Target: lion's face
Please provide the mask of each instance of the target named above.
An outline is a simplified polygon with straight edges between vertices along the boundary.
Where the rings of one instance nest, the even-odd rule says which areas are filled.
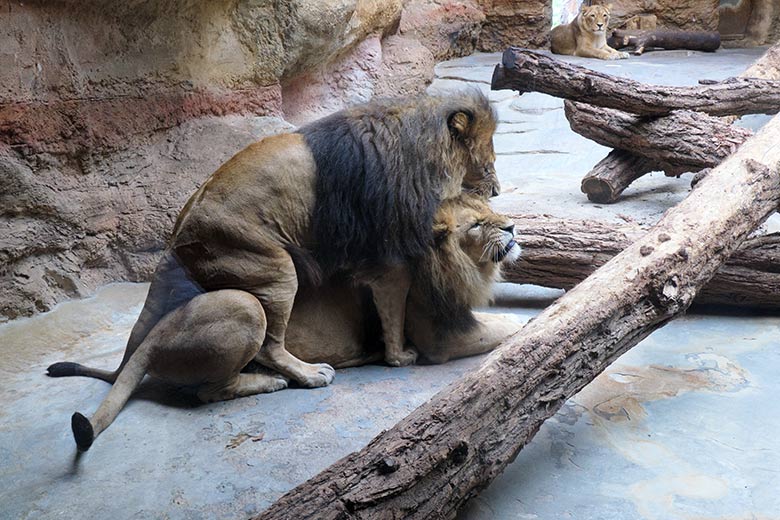
[[[597,33],[605,33],[608,27],[610,16],[609,6],[597,5],[593,6],[584,6],[580,14],[580,27],[588,32]]]
[[[496,175],[495,162],[496,158],[492,138],[496,127],[492,127],[470,139],[466,143],[470,153],[470,158],[463,186],[466,192],[485,198],[496,196],[500,193],[500,184]]]
[[[520,256],[520,246],[514,241],[514,223],[509,219],[492,211],[484,201],[471,197],[463,196],[450,203],[445,203],[439,216],[443,217],[436,223],[439,232],[446,231],[450,240],[457,243],[459,247],[471,260],[476,265],[496,264],[506,261],[514,261]]]
[[[484,106],[480,107],[480,113],[476,115],[472,112],[459,111],[450,115],[448,119],[448,126],[456,147],[456,153],[460,158],[460,165],[465,169],[462,184],[463,191],[485,198],[498,195],[500,191],[500,186],[495,169],[495,163],[496,157],[493,145],[493,137],[497,124],[496,115],[484,98]]]

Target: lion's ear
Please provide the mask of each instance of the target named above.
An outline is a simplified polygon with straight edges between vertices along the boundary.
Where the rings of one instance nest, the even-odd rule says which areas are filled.
[[[613,4],[611,3],[604,5],[608,12],[611,12],[613,8]]]
[[[450,115],[448,119],[448,126],[453,137],[463,137],[468,131],[470,129],[472,118],[471,114],[463,111],[458,111]]]
[[[448,237],[449,233],[449,228],[446,223],[434,223],[433,229],[434,245],[439,246]]]
[[[580,10],[581,13],[586,11],[585,10],[588,8],[588,4],[587,2],[583,2],[581,5]]]

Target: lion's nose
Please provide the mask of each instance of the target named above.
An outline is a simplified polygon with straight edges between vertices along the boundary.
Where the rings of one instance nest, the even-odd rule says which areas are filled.
[[[601,23],[597,24],[599,29],[602,29],[603,25],[604,24]]]
[[[511,224],[501,228],[502,230],[507,232],[513,235],[514,236],[515,225],[513,224]]]
[[[500,193],[500,185],[497,179],[492,185],[491,190],[491,197],[498,196]]]

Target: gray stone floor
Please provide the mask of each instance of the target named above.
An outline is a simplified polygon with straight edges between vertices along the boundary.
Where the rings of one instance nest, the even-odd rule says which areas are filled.
[[[109,390],[104,382],[85,379],[47,379],[44,374],[47,364],[65,359],[113,369],[148,288],[142,284],[118,284],[105,287],[93,298],[62,304],[48,314],[0,325],[0,518],[227,518],[244,518],[267,507],[276,497],[358,448],[482,360],[473,358],[438,366],[398,368],[375,366],[340,371],[331,387],[313,390],[291,390],[206,406],[149,380],[86,455],[76,458],[68,420],[74,410],[91,413]],[[550,419],[512,465],[461,514],[462,519],[780,519],[780,432],[779,317],[712,313],[688,315],[652,335],[619,360]],[[579,191],[579,179],[607,150],[571,133],[565,121],[560,100],[537,94],[517,95],[504,91],[491,93],[501,121],[496,138],[499,172],[505,191],[495,202],[496,208],[580,218],[619,219],[651,223],[688,193],[688,181],[652,173],[627,190],[625,200],[612,206],[591,205]],[[737,74],[761,53],[761,49],[721,51],[714,54],[660,51],[617,63],[570,59],[604,71],[655,83],[692,84],[699,78],[719,79]],[[486,89],[498,54],[483,54],[439,64],[433,89],[461,88],[465,83]],[[524,286],[501,285],[496,292],[499,305],[522,303],[523,307],[496,309],[528,319],[560,292]],[[754,117],[746,123],[759,126],[765,118]]]

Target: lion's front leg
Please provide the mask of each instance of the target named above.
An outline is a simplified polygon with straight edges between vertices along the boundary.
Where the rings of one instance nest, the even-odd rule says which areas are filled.
[[[273,265],[274,269],[267,269],[274,274],[275,279],[246,289],[260,301],[266,314],[267,324],[264,343],[255,357],[255,361],[270,369],[274,370],[306,387],[321,387],[330,384],[335,376],[335,371],[330,365],[323,363],[306,363],[288,352],[285,346],[285,340],[287,327],[298,286],[295,268],[291,258],[280,256]]]
[[[607,46],[601,49],[580,47],[576,50],[575,55],[581,57],[597,58],[604,60],[612,60],[628,58],[629,57],[628,53],[617,51]]]
[[[417,352],[413,349],[405,347],[405,340],[404,327],[406,311],[406,302],[411,282],[409,273],[406,267],[399,266],[391,268],[379,275],[364,281],[372,290],[372,297],[381,321],[385,346],[385,361],[392,366],[406,366],[414,363],[417,358]]]

